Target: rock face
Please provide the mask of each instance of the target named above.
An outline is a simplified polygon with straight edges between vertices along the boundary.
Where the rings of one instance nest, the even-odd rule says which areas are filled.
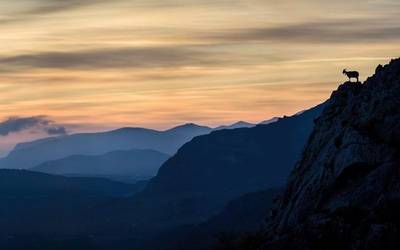
[[[394,236],[400,232],[400,117],[400,58],[383,67],[378,65],[375,75],[367,79],[366,83],[344,83],[332,95],[320,117],[316,121],[316,125],[303,154],[292,173],[285,191],[278,204],[271,228],[276,234],[271,234],[273,239],[267,244],[266,249],[390,249],[398,244]]]

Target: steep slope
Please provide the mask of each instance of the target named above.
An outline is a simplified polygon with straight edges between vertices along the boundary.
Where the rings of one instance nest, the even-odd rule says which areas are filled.
[[[74,155],[58,160],[51,161],[43,163],[31,169],[31,170],[51,174],[70,175],[93,176],[122,176],[140,179],[148,179],[155,176],[159,168],[169,157],[168,155],[152,150],[134,150],[120,151],[114,151],[101,155],[92,156],[80,155]]]
[[[157,220],[168,226],[178,223],[190,223],[208,218],[209,216],[217,213],[225,206],[228,201],[244,194],[282,185],[296,160],[300,155],[313,126],[313,121],[321,112],[323,104],[307,111],[303,115],[284,118],[275,123],[267,125],[260,125],[253,128],[247,128],[215,131],[208,135],[197,137],[185,145],[161,167],[156,177],[150,180],[145,190],[137,195],[130,206],[136,207],[132,220],[152,221],[154,228]],[[129,213],[133,211],[127,209],[125,213]],[[124,214],[121,210],[118,214]]]
[[[282,186],[293,165],[300,155],[314,125],[313,121],[321,112],[323,105],[319,105],[298,116],[283,118],[277,122],[267,125],[260,125],[253,128],[246,128],[216,131],[208,135],[196,137],[191,142],[186,144],[161,167],[156,177],[151,180],[145,191],[147,193],[164,195],[185,192],[208,196],[212,193],[217,196],[226,196],[230,198],[249,192],[256,191],[267,187]]]
[[[272,234],[273,240],[268,243],[265,249],[396,249],[399,244],[400,221],[398,213],[400,206],[400,177],[399,173],[400,159],[400,58],[383,67],[378,65],[375,75],[367,79],[366,83],[344,83],[334,92],[321,116],[316,122],[315,128],[300,160],[292,173],[284,195],[278,206],[272,229],[279,234]]]
[[[124,184],[99,178],[71,178],[51,175],[22,170],[0,170],[0,236],[21,235],[47,235],[56,234],[65,235],[76,234],[84,232],[85,226],[81,223],[88,213],[97,206],[116,198],[134,194],[142,188],[141,186]]]
[[[64,158],[73,155],[98,155],[117,150],[146,149],[152,149],[170,155],[174,154],[178,148],[196,136],[209,133],[212,129],[208,127],[199,126],[194,124],[188,124],[164,131],[160,131],[140,128],[124,128],[112,131],[100,133],[95,133],[77,134],[60,137],[43,139],[27,143],[19,144],[15,148],[6,158],[0,159],[0,168],[10,168],[27,169],[48,161]]]
[[[205,222],[197,225],[181,227],[165,234],[158,238],[156,242],[151,242],[147,249],[165,249],[182,250],[186,249],[197,250],[203,250],[214,249],[219,242],[225,239],[234,241],[247,233],[252,233],[262,229],[265,223],[265,219],[269,214],[274,199],[281,190],[279,189],[270,189],[247,194],[229,202],[221,212],[217,215],[212,217]],[[167,245],[169,247],[162,247]]]

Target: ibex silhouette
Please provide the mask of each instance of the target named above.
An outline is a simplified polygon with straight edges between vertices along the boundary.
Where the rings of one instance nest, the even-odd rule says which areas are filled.
[[[351,82],[351,79],[354,78],[358,81],[356,82],[359,82],[359,72],[355,71],[347,71],[345,68],[343,71],[343,74],[347,76],[348,77],[350,82]]]

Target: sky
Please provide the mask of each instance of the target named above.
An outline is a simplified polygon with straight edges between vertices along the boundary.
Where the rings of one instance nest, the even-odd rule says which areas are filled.
[[[96,131],[128,126],[162,129],[189,122],[212,126],[243,120],[254,122],[303,110],[326,100],[334,89],[346,79],[341,73],[344,68],[360,70],[362,81],[374,72],[377,64],[383,64],[400,55],[400,2],[396,0],[178,0],[26,0],[11,1],[0,0],[0,155],[6,153],[15,142],[46,136],[85,131]]]

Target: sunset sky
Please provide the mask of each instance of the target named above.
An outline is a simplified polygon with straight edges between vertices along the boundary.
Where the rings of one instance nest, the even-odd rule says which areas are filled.
[[[125,126],[135,126],[163,129],[182,123],[191,122],[212,126],[243,120],[255,122],[309,108],[328,98],[330,94],[346,78],[340,73],[344,68],[360,70],[363,80],[374,71],[377,64],[387,62],[392,58],[400,56],[400,0],[176,0],[0,0],[0,156],[15,142],[58,132],[50,130],[65,127],[69,133],[110,129]],[[47,128],[36,132],[22,128],[10,133],[1,132],[1,124],[11,124],[18,118],[35,118],[29,121]]]

